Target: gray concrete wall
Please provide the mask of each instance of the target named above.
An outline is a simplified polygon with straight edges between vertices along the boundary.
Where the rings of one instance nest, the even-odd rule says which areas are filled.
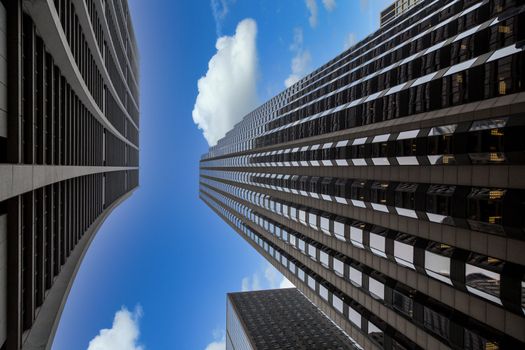
[[[0,3],[0,137],[7,137],[7,58],[6,35],[6,11],[2,3]]]

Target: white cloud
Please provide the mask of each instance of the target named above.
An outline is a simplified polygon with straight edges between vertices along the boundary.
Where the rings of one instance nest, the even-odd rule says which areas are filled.
[[[317,26],[318,16],[318,8],[316,0],[305,0],[307,8],[310,13],[309,22],[311,27],[314,28]]]
[[[357,41],[355,33],[351,32],[347,34],[347,35],[344,42],[344,48],[345,50],[348,49],[356,44]]]
[[[215,341],[207,345],[208,346],[204,349],[207,350],[225,350],[226,348],[225,340],[220,340],[222,341]]]
[[[211,0],[210,4],[212,9],[212,12],[216,26],[216,33],[218,37],[222,35],[222,23],[229,11],[228,5],[228,1],[226,0]]]
[[[217,329],[213,331],[213,335],[214,341],[210,343],[206,346],[205,350],[224,350],[226,349],[225,338],[225,334],[224,330],[219,330]]]
[[[139,327],[138,322],[142,315],[142,309],[138,305],[132,313],[124,307],[117,311],[114,317],[112,328],[108,329],[102,329],[97,336],[90,341],[87,350],[142,350],[145,348],[138,344],[139,333]]]
[[[327,11],[333,11],[335,9],[336,5],[336,1],[334,0],[322,0],[324,6]]]
[[[287,288],[291,288],[295,287],[295,285],[289,281],[286,277],[283,276],[283,278],[280,283],[279,286],[280,289]]]
[[[251,19],[246,19],[238,23],[234,36],[224,36],[217,39],[216,46],[217,52],[210,60],[208,64],[208,70],[205,76],[200,78],[198,82],[198,94],[192,114],[194,121],[202,131],[210,147],[214,145],[238,122],[249,112],[255,108],[258,102],[256,89],[257,71],[257,57],[256,42],[257,26],[255,21]]]
[[[250,276],[244,277],[241,284],[241,291],[245,292],[250,291],[255,291],[265,289],[288,288],[295,286],[279,272],[274,266],[268,263],[261,271],[257,271]]]
[[[291,73],[286,79],[284,83],[286,88],[291,86],[301,79],[302,75],[303,77],[309,69],[311,61],[311,56],[309,50],[303,50],[303,33],[302,28],[294,28],[294,38],[293,42],[290,46],[290,51],[294,52],[296,55],[292,58],[291,65]]]
[[[241,291],[245,292],[246,291],[253,291],[260,290],[261,288],[260,278],[258,273],[254,273],[251,277],[244,277],[242,280],[241,287]]]

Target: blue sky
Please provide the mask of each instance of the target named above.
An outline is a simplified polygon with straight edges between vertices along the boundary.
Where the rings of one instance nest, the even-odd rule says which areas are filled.
[[[129,0],[140,53],[141,123],[140,188],[113,212],[101,228],[88,251],[77,276],[66,304],[53,346],[55,350],[87,349],[90,342],[103,329],[111,329],[116,313],[124,307],[128,310],[117,314],[119,325],[134,328],[139,344],[145,349],[219,349],[225,326],[226,293],[244,289],[278,287],[282,280],[257,253],[198,199],[198,168],[200,156],[207,151],[208,144],[191,118],[198,92],[197,81],[207,74],[209,61],[217,52],[215,45],[219,35],[233,36],[239,22],[247,18],[253,19],[257,28],[255,41],[257,62],[255,79],[256,103],[261,103],[284,89],[286,80],[293,74],[303,75],[340,53],[347,44],[363,38],[378,27],[378,13],[389,1],[325,0],[257,1],[239,0],[159,1]],[[131,343],[126,349],[140,349]],[[294,72],[291,67],[295,57],[296,63]],[[318,8],[312,12],[313,2]]]

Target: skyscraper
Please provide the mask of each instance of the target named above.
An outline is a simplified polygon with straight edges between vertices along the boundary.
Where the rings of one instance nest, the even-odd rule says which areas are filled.
[[[229,293],[227,297],[226,350],[291,350],[295,349],[314,350],[360,350],[358,346],[354,345],[350,339],[295,288],[281,289],[233,293]]]
[[[248,114],[200,160],[200,197],[350,336],[366,349],[516,349],[525,347],[525,165],[525,55],[522,49],[525,37],[525,6],[519,1],[439,0],[406,3],[411,6],[385,20],[378,30]]]
[[[129,11],[126,0],[65,0],[43,1],[1,0],[0,8],[0,349],[49,349],[66,298],[80,263],[95,233],[109,213],[138,187],[139,130],[138,55]]]

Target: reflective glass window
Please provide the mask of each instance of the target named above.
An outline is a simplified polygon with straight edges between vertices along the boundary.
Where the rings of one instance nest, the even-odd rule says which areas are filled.
[[[337,221],[334,221],[334,231],[335,237],[339,239],[344,241],[345,239],[344,232],[345,234],[345,226],[343,222],[339,221],[335,220]]]
[[[340,276],[344,276],[344,265],[342,261],[336,258],[333,258],[333,267],[336,274]]]
[[[376,233],[370,232],[370,248],[372,252],[373,253],[380,256],[385,257],[386,257],[385,246],[386,240],[384,236]]]
[[[363,231],[362,229],[358,227],[350,226],[350,233],[351,243],[356,246],[362,248],[364,248],[363,241]]]
[[[429,276],[449,284],[452,284],[450,277],[450,264],[451,262],[450,257],[441,255],[427,250],[425,253],[425,271]]]
[[[310,244],[308,244],[308,254],[313,260],[317,260],[317,251],[316,247]]]
[[[321,284],[319,286],[319,293],[322,298],[327,301],[328,299],[328,289]]]
[[[407,234],[401,234],[396,237],[394,244],[394,256],[397,263],[404,266],[414,269],[414,251],[415,237],[411,236]]]
[[[368,334],[370,338],[382,346],[383,344],[384,338],[384,334],[382,330],[378,328],[375,324],[369,321],[368,322]]]
[[[320,262],[326,267],[330,266],[329,265],[329,257],[327,253],[323,251],[320,251]]]
[[[384,300],[384,284],[381,282],[371,277],[369,277],[369,290],[374,297],[381,300]]]
[[[350,305],[348,309],[349,311],[349,320],[356,326],[360,329],[361,329],[362,320],[361,319],[361,314],[354,309]]]
[[[412,317],[413,313],[413,300],[409,297],[394,289],[393,294],[393,301],[392,303],[394,308],[400,311],[406,315],[410,317]]]
[[[315,279],[308,275],[307,278],[308,281],[307,282],[308,286],[313,290],[315,290],[316,286],[316,282]]]
[[[332,297],[332,304],[335,309],[341,313],[343,312],[343,303],[341,299],[338,296],[334,295]]]
[[[472,293],[496,303],[501,304],[500,293],[500,272],[503,267],[503,263],[501,260],[476,254],[472,253],[465,266],[465,282],[467,290]]]
[[[349,268],[349,274],[351,282],[360,287],[362,286],[362,273],[361,271],[356,269],[351,266]]]

